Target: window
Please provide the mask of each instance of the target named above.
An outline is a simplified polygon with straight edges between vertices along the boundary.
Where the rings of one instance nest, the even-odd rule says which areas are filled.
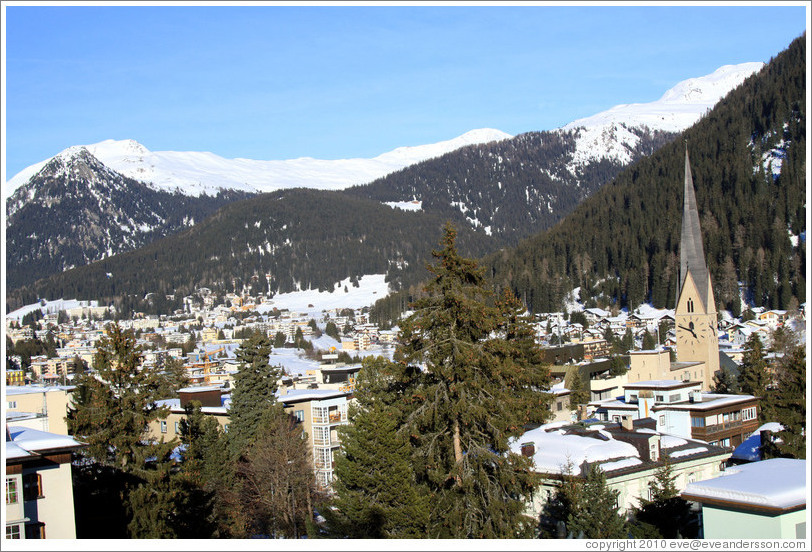
[[[26,539],[45,539],[45,524],[40,522],[38,523],[26,524],[25,531]]]
[[[163,421],[160,421],[160,429],[161,433],[166,433],[167,431],[167,424],[165,420],[161,420]]]
[[[742,420],[745,421],[752,420],[756,418],[756,407],[750,407],[742,410]]]
[[[557,401],[556,406],[557,411],[562,411],[563,406],[563,402],[561,401]]]
[[[669,397],[669,402],[679,402],[680,398],[680,394],[671,394]]]
[[[6,527],[6,539],[21,539],[20,526],[18,525],[11,525]]]
[[[659,425],[662,427],[666,426],[665,425],[665,415],[660,415],[659,418]]]
[[[657,403],[661,403],[664,402],[664,396],[662,395],[656,395],[655,399]]]
[[[6,479],[6,504],[14,504],[18,503],[19,499],[19,492],[16,478],[11,477]]]
[[[17,402],[15,401],[8,401],[8,408],[11,409],[16,408],[17,406]]]
[[[693,300],[689,298],[687,302],[687,311],[690,313],[694,312],[694,305]],[[693,324],[691,324],[691,328],[693,329]]]
[[[691,423],[692,427],[705,427],[705,419],[701,417],[692,417],[691,419]]]
[[[23,493],[25,501],[34,500],[44,497],[42,486],[42,481],[40,473],[31,473],[23,475]]]
[[[229,424],[224,424],[223,428],[225,433],[227,433],[229,428]]]
[[[175,422],[174,423],[174,430],[175,434],[179,434],[181,433],[180,431],[179,422],[177,421]]]
[[[304,410],[297,410],[294,412],[294,416],[298,422],[303,422],[304,420]]]

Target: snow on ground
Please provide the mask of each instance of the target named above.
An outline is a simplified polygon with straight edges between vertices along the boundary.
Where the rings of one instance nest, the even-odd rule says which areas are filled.
[[[386,297],[390,292],[383,273],[376,275],[366,275],[358,279],[359,287],[354,287],[349,278],[335,284],[333,291],[329,292],[320,292],[316,290],[308,290],[274,295],[272,299],[257,307],[257,311],[261,314],[266,314],[276,308],[280,310],[288,309],[291,313],[308,313],[318,320],[324,310],[349,308],[356,309],[372,305],[379,299]]]
[[[60,299],[53,301],[42,300],[44,304],[36,303],[24,306],[7,314],[5,319],[10,320],[12,319],[21,322],[23,317],[32,312],[40,310],[43,315],[50,314],[55,314],[62,311],[79,307],[98,307],[98,301],[81,301],[73,299],[69,300]]]
[[[416,200],[410,200],[412,201],[390,202],[385,202],[385,204],[393,208],[396,208],[408,211],[418,211],[422,210],[422,201]]]

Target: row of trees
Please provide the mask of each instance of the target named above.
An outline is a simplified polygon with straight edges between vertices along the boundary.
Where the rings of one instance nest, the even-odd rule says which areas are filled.
[[[224,431],[214,417],[204,414],[199,402],[191,401],[180,424],[181,440],[156,440],[149,435],[149,425],[167,416],[169,409],[161,400],[176,395],[176,390],[187,384],[180,362],[154,368],[142,366],[142,356],[133,334],[114,325],[99,344],[93,372],[76,375],[76,389],[68,416],[70,432],[87,445],[74,465],[78,537],[187,538],[270,536],[299,537],[307,533],[316,494],[315,479],[302,429],[275,399],[280,370],[268,364],[272,345],[266,336],[254,333],[237,352],[241,368],[236,376],[230,411],[229,432]]]

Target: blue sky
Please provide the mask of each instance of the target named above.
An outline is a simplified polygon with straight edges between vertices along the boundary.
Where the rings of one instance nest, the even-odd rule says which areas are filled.
[[[5,2],[5,113],[4,166],[6,180],[25,167],[52,156],[68,146],[112,139],[134,139],[151,150],[210,151],[225,157],[264,159],[373,157],[393,149],[450,139],[473,129],[491,127],[513,134],[537,130],[550,130],[621,103],[654,101],[680,80],[709,74],[722,65],[771,59],[805,31],[808,15],[801,3],[788,5],[596,6],[504,5],[250,6],[237,7],[169,6],[19,6]]]

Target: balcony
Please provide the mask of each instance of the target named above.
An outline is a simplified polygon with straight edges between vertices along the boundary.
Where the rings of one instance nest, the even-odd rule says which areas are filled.
[[[316,410],[314,410],[312,416],[312,423],[315,425],[322,425],[343,423],[347,421],[347,416],[346,411],[332,410],[328,412]]]
[[[705,437],[706,438],[714,437],[718,434],[725,432],[741,430],[745,432],[751,432],[758,428],[758,420],[749,420],[745,421],[738,420],[702,427],[692,427],[692,435],[699,438]]]

